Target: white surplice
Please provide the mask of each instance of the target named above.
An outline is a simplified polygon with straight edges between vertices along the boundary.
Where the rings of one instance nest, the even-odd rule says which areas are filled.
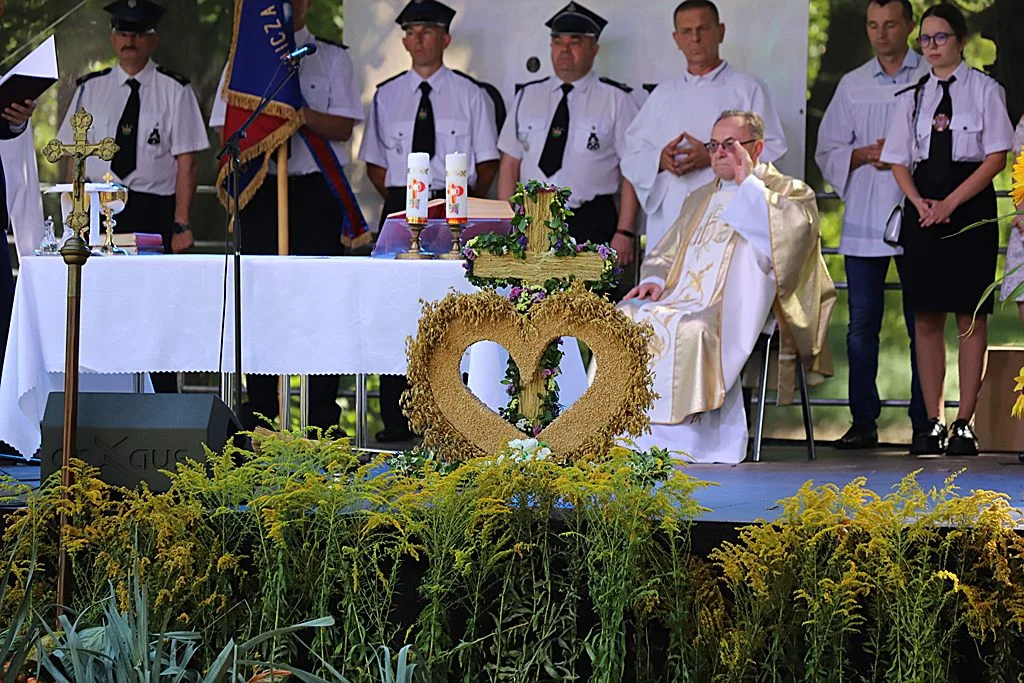
[[[768,214],[763,181],[751,174],[740,186],[726,182],[712,197],[683,254],[682,275],[674,289],[657,301],[629,301],[620,305],[635,307],[629,314],[635,321],[652,323],[655,333],[653,368],[655,392],[660,394],[651,411],[652,433],[634,440],[643,449],[658,446],[681,452],[690,460],[709,463],[738,463],[745,458],[748,432],[742,400],[741,373],[768,319],[776,292]],[[722,310],[721,349],[722,374],[727,388],[724,403],[720,408],[689,417],[680,423],[671,423],[673,387],[679,380],[686,382],[688,378],[674,377],[676,330],[688,318],[720,301]],[[691,226],[679,225],[675,229],[686,230]]]
[[[765,147],[760,160],[774,162],[786,153],[787,147],[781,122],[765,86],[761,81],[722,62],[719,67],[707,74],[697,76],[686,72],[674,79],[660,84],[655,88],[626,132],[626,148],[621,164],[623,175],[633,184],[646,216],[646,253],[650,252],[677,219],[684,200],[693,191],[714,179],[710,167],[681,176],[658,170],[661,151],[666,144],[685,131],[705,143],[710,137],[713,125],[721,112],[732,109],[752,111],[761,115],[765,122]]]

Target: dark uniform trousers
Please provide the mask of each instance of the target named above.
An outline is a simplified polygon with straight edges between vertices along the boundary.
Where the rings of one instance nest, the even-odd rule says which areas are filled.
[[[128,190],[128,198],[124,210],[114,216],[116,233],[145,233],[160,234],[163,241],[164,253],[171,254],[171,238],[173,234],[175,205],[175,195],[166,196]],[[150,376],[154,389],[158,393],[177,393],[177,374],[170,372],[151,372]]]
[[[589,241],[596,244],[610,244],[616,232],[618,221],[618,213],[614,200],[614,195],[600,195],[573,210],[573,216],[569,218],[569,232],[578,243]],[[618,286],[607,293],[613,302],[618,302],[634,286],[636,263],[635,259],[632,265],[624,268]]]
[[[405,375],[381,375],[379,398],[381,419],[384,427],[384,431],[391,435],[401,436],[410,431],[407,420],[400,407],[400,398],[403,392],[409,388]],[[382,227],[388,214],[406,210],[406,187],[388,187],[378,226],[378,231]],[[444,196],[444,190],[432,190],[430,199]]]
[[[289,246],[291,255],[341,256],[345,254],[339,238],[344,213],[321,173],[289,177]],[[276,176],[269,175],[241,214],[241,246],[243,254],[262,255],[278,255]],[[337,403],[339,375],[312,375],[308,380],[309,402],[308,424],[325,430],[338,426],[341,412]],[[250,430],[257,425],[255,412],[272,419],[278,415],[278,376],[248,374],[246,378],[248,404],[243,407],[241,419],[244,427]],[[274,321],[261,321],[260,325],[271,325]],[[332,311],[325,311],[316,315],[331,315]]]

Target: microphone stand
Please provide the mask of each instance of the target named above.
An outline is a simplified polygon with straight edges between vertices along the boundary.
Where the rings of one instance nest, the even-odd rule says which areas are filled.
[[[298,72],[299,60],[286,60],[288,73],[270,94],[265,94],[259,103],[246,120],[224,143],[216,158],[219,162],[224,156],[228,154],[229,172],[230,220],[233,224],[234,327],[234,359],[235,363],[234,406],[235,415],[240,413],[242,402],[242,339],[241,290],[241,226],[239,202],[239,171],[241,151],[241,142],[245,139],[248,129],[289,81]]]

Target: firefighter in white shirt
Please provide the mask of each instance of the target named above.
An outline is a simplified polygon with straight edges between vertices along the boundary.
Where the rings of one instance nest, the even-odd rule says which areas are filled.
[[[449,30],[456,11],[435,0],[412,0],[395,19],[404,30],[403,45],[412,57],[412,68],[379,84],[373,99],[359,156],[367,165],[368,177],[385,201],[380,220],[381,225],[388,214],[404,209],[409,152],[425,152],[431,155],[431,197],[443,196],[445,180],[445,158],[448,153],[461,152],[467,154],[469,193],[478,197],[486,193],[497,173],[499,153],[496,144],[496,125],[483,87],[468,76],[443,66],[443,53],[452,40]],[[399,397],[407,386],[404,376],[381,376],[380,404],[384,430],[377,435],[378,442],[404,441],[411,437],[408,424],[398,405]]]
[[[502,153],[498,184],[498,198],[508,200],[513,193],[516,183],[536,179],[572,189],[569,205],[574,214],[570,221],[570,233],[579,242],[609,243],[618,252],[620,263],[627,266],[633,259],[634,226],[638,207],[636,194],[628,180],[623,179],[619,164],[625,149],[625,132],[639,111],[629,87],[606,78],[599,78],[592,68],[599,49],[598,39],[607,21],[577,2],[571,2],[545,24],[551,29],[551,59],[555,75],[526,83],[519,88],[497,144]],[[617,211],[614,198],[621,188],[621,208]]]
[[[58,134],[59,139],[72,140],[71,117],[82,106],[94,117],[90,140],[113,137],[120,148],[110,162],[92,156],[86,160],[86,174],[91,181],[100,182],[109,173],[130,189],[124,211],[118,214],[115,231],[120,233],[149,232],[162,234],[165,253],[179,253],[191,247],[193,242],[189,216],[196,188],[198,152],[209,147],[209,138],[196,97],[187,79],[157,65],[151,58],[159,43],[156,26],[165,9],[149,0],[118,0],[104,7],[111,16],[111,41],[118,58],[117,66],[82,76]],[[154,387],[160,393],[177,391],[176,376],[171,373],[151,373]]]

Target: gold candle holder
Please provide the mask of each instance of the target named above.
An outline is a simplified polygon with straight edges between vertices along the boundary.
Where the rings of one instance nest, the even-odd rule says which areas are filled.
[[[114,229],[116,222],[113,218],[110,206],[103,209],[105,217],[105,241],[100,253],[107,255],[126,255],[130,253],[126,250],[116,246],[113,241]]]
[[[452,236],[452,245],[450,250],[446,253],[438,256],[439,259],[450,260],[463,260],[464,258],[462,251],[460,239],[461,233],[466,225],[465,221],[455,220],[448,220],[447,224]]]
[[[426,226],[425,223],[417,223],[406,221],[411,234],[411,245],[409,251],[397,254],[395,259],[406,260],[424,260],[433,258],[433,256],[422,252],[420,242],[420,235],[422,231]]]

